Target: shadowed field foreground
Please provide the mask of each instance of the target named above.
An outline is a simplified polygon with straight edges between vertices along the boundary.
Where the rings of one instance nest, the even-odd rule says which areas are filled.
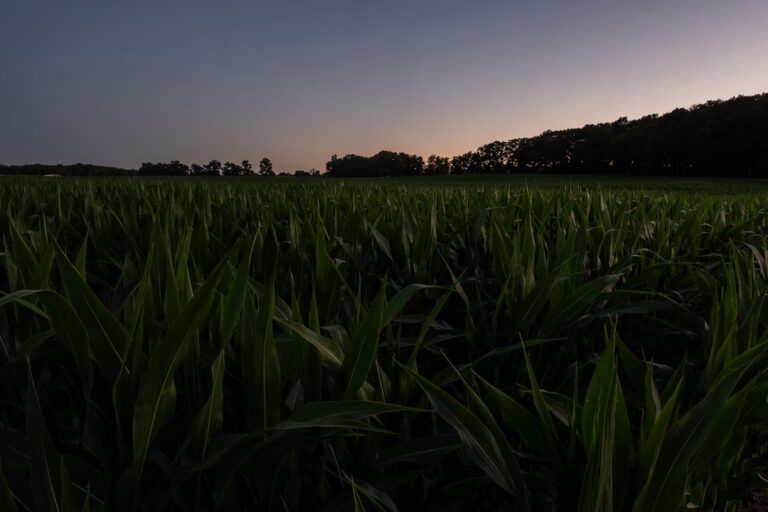
[[[648,182],[602,185],[587,181],[565,183],[476,180],[433,182],[301,180],[226,181],[142,179],[34,180],[6,178],[0,184],[0,510],[429,510],[481,509],[614,511],[735,510],[751,495],[760,495],[757,468],[765,467],[768,442],[768,309],[765,296],[768,279],[768,186],[701,181],[689,188]]]

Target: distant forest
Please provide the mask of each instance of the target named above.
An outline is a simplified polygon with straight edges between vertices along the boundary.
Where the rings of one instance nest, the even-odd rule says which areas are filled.
[[[687,109],[681,108],[660,116],[655,114],[632,120],[621,118],[613,122],[555,131],[547,131],[534,137],[491,142],[473,151],[450,158],[432,154],[425,162],[421,156],[385,151],[369,157],[352,154],[341,157],[334,155],[326,165],[326,175],[336,177],[420,176],[489,174],[555,174],[693,177],[727,177],[768,178],[768,93],[707,102]],[[190,176],[274,176],[271,162],[265,157],[255,171],[247,160],[239,164],[214,160],[204,165],[186,165],[176,161],[169,163],[144,163],[138,171],[80,164],[65,166],[32,165],[18,166],[0,166],[0,174],[121,175]],[[310,171],[294,171],[293,176],[321,175],[314,169]]]
[[[768,177],[768,93],[754,96],[741,96],[725,101],[712,101],[686,109],[680,108],[661,116],[654,114],[635,120],[621,118],[613,122],[555,131],[547,131],[534,137],[491,142],[474,151],[450,158],[431,155],[425,164],[419,156],[384,151],[368,158],[350,154],[342,158],[333,157],[326,165],[330,175],[343,177],[362,176],[449,175],[538,173],[545,174],[575,174],[690,177]]]
[[[13,166],[0,165],[0,175],[23,175],[38,176],[49,175],[72,176],[135,176],[137,171],[114,167],[77,163],[78,164],[66,165],[61,164],[55,165],[34,164],[24,165],[11,165]]]

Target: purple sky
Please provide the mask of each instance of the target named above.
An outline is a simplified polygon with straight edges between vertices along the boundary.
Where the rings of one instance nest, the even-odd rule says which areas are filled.
[[[135,168],[144,160],[196,162],[272,158],[276,170],[323,168],[331,154],[371,154],[381,149],[452,156],[491,141],[534,135],[542,131],[656,113],[709,100],[768,91],[768,3],[763,0],[541,0],[535,1],[369,0],[133,0],[122,2],[95,0],[9,0],[0,11],[0,164],[91,162]]]

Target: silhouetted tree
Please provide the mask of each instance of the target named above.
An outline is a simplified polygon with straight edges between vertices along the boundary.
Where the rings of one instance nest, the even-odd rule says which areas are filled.
[[[382,151],[371,157],[367,157],[351,154],[347,155],[342,158],[333,155],[330,161],[326,163],[326,169],[330,176],[339,177],[372,177],[395,176],[417,176],[424,173],[424,163],[422,157],[403,153],[397,153],[390,151]]]
[[[231,162],[226,162],[223,167],[223,176],[228,176],[230,177],[235,176],[239,176],[243,175],[243,171],[242,167],[238,165]]]
[[[509,172],[511,156],[510,145],[504,142],[496,141],[482,146],[476,151],[471,160],[473,166],[481,173],[504,173]]]
[[[259,175],[264,176],[274,176],[275,174],[273,170],[273,166],[271,160],[268,158],[263,158],[259,164]]]
[[[428,157],[427,162],[424,168],[424,174],[428,176],[440,176],[449,174],[450,170],[450,159],[447,157],[441,157],[433,154]]]
[[[613,122],[588,125],[581,128],[544,132],[534,137],[492,142],[470,152],[452,158],[450,168],[451,174],[498,173],[514,173],[611,174],[628,175],[768,177],[768,94],[745,97],[741,96],[725,101],[712,101],[685,109],[678,109],[661,116],[654,114],[635,120],[622,117]]]
[[[0,174],[5,175],[20,175],[41,176],[48,175],[71,176],[97,176],[101,177],[116,176],[135,176],[139,173],[135,170],[78,163],[70,165],[57,164],[53,165],[38,164],[18,165],[0,165]]]
[[[222,167],[220,161],[216,160],[212,160],[204,166],[204,170],[203,174],[206,176],[220,176]]]
[[[473,152],[469,152],[464,154],[453,157],[450,164],[450,173],[454,175],[463,175],[475,172],[479,172],[479,169],[475,168],[473,164]]]
[[[156,163],[144,162],[138,172],[139,175],[144,176],[185,176],[189,174],[189,168],[177,160],[174,160],[169,163]]]
[[[292,175],[298,177],[313,177],[320,176],[320,171],[314,168],[313,168],[308,171],[304,170],[295,170]]]
[[[491,173],[537,173],[690,176],[716,176],[768,178],[768,93],[752,96],[739,96],[726,101],[711,101],[685,109],[681,108],[660,116],[654,113],[632,121],[622,117],[613,122],[587,125],[579,128],[544,132],[536,136],[488,143],[470,152],[449,159],[431,154],[426,164],[420,156],[384,150],[370,157],[349,154],[341,158],[334,154],[326,165],[328,175],[338,177],[418,176],[424,175]],[[175,159],[169,163],[144,162],[138,171],[78,163],[71,165],[46,165],[0,166],[0,174],[13,174],[79,176],[219,176],[254,175],[251,164],[245,159],[240,166],[230,162],[223,166],[215,159],[204,166],[193,164],[190,168]],[[259,175],[273,176],[272,162],[265,157],[259,164]],[[306,171],[297,172],[296,176],[307,175]],[[320,175],[314,168],[309,174]]]

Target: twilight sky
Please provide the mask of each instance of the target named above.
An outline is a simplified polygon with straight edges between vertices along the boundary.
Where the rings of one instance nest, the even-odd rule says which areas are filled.
[[[0,164],[91,162],[136,168],[145,160],[197,162],[271,158],[277,171],[323,167],[331,154],[371,154],[384,149],[420,154],[457,155],[490,141],[534,135],[542,131],[667,111],[709,100],[768,91],[768,3],[764,0],[277,0],[133,0],[121,2],[98,0],[0,0]]]

